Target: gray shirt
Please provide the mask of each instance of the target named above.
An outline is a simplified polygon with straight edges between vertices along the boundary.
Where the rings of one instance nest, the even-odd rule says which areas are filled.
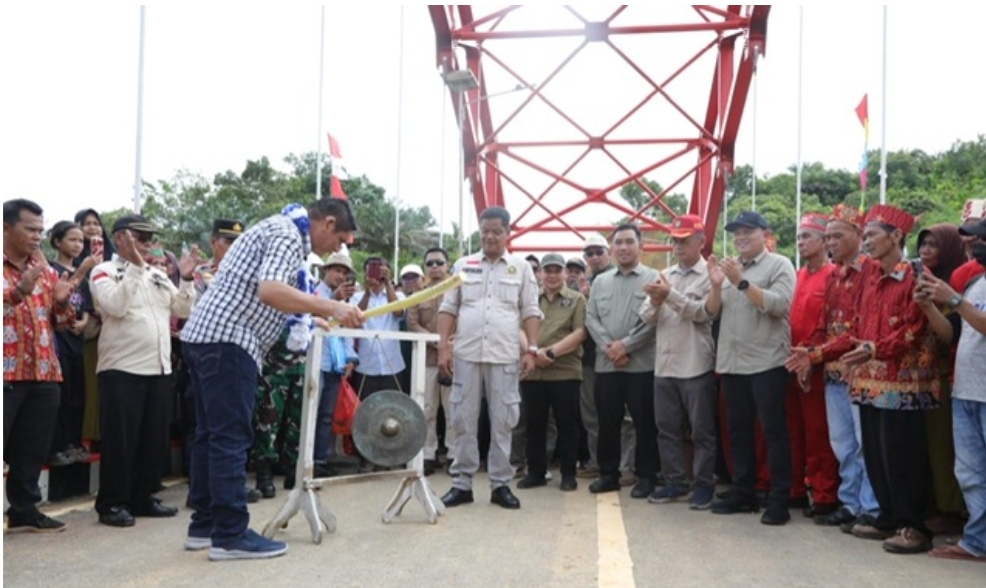
[[[785,257],[765,250],[753,260],[743,265],[741,278],[763,290],[764,309],[755,306],[746,293],[740,291],[729,282],[724,283],[722,290],[722,304],[716,368],[719,373],[745,375],[758,373],[782,366],[790,355],[790,322],[789,317],[796,277],[792,263]]]
[[[967,321],[962,320],[962,329],[955,360],[953,398],[986,403],[986,365],[982,362],[986,356],[986,335],[973,328]],[[986,312],[986,278],[979,278],[965,293],[966,300],[982,312]]]
[[[686,269],[679,264],[662,272],[662,277],[673,287],[663,303],[655,307],[648,296],[644,301],[639,310],[642,320],[656,326],[656,348],[654,370],[655,376],[670,378],[693,378],[711,371],[715,368],[715,348],[711,327],[713,317],[706,310],[705,305],[711,288],[706,261],[701,259],[693,266]]]
[[[600,275],[593,282],[587,307],[586,324],[589,334],[598,346],[595,363],[596,373],[626,372],[630,373],[651,372],[654,366],[655,347],[654,342],[654,326],[644,322],[638,315],[639,309],[647,297],[643,290],[644,285],[655,280],[659,274],[657,270],[638,263],[634,268],[626,272],[618,268]],[[608,344],[615,341],[622,341],[630,359],[628,365],[617,368],[606,354]]]
[[[453,348],[455,356],[471,362],[501,364],[517,364],[521,356],[519,326],[524,319],[541,316],[538,300],[538,288],[532,268],[525,259],[509,254],[492,263],[481,252],[460,259],[455,265],[453,274],[461,272],[465,279],[463,285],[445,294],[439,312],[458,316]]]

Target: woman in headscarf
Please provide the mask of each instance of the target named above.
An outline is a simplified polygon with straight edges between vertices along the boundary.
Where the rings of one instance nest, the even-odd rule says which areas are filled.
[[[938,531],[946,534],[955,531],[961,532],[962,525],[960,517],[964,507],[963,497],[954,474],[955,461],[952,428],[951,387],[952,367],[954,363],[955,341],[942,341],[937,358],[942,379],[939,409],[926,412],[926,427],[935,506],[939,514]],[[956,226],[942,222],[918,232],[918,252],[923,270],[948,283],[953,271],[967,261],[963,241]],[[947,316],[956,314],[950,308],[942,307],[941,312]],[[958,332],[954,320],[952,332]]]
[[[83,209],[76,213],[75,218],[75,222],[82,228],[84,239],[83,250],[76,262],[81,264],[81,260],[91,255],[92,247],[92,238],[97,237],[101,238],[103,243],[103,261],[111,260],[114,253],[113,242],[106,230],[99,214],[95,209]]]

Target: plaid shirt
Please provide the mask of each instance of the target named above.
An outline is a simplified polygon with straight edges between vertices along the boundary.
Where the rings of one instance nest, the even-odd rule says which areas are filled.
[[[263,281],[280,281],[297,288],[298,273],[310,250],[310,243],[286,216],[277,215],[262,221],[247,231],[233,243],[204,295],[194,309],[182,332],[182,341],[189,343],[232,343],[240,346],[256,360],[259,368],[267,351],[276,343],[286,324],[286,314],[259,302],[258,284]]]
[[[49,268],[40,275],[30,296],[24,297],[16,289],[24,273],[4,256],[3,270],[4,324],[4,381],[35,381],[62,382],[62,374],[55,344],[54,329],[71,325],[75,318],[75,309],[71,304],[57,305],[53,298],[53,288],[58,279],[55,270]],[[24,269],[34,266],[38,261],[30,260]]]

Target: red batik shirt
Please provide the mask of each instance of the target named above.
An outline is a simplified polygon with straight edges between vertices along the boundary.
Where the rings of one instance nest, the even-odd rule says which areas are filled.
[[[54,326],[67,326],[75,320],[75,309],[69,304],[61,305],[54,303],[53,288],[58,279],[55,271],[49,268],[40,275],[30,296],[23,298],[16,289],[22,278],[22,270],[18,268],[4,255],[3,270],[4,332],[3,361],[4,381],[38,381],[59,382],[63,379],[55,345]],[[30,259],[24,269],[39,262]]]
[[[828,275],[825,286],[824,303],[817,315],[818,323],[807,344],[817,346],[810,349],[811,362],[816,364],[825,362],[825,371],[828,381],[836,383],[844,383],[844,365],[837,360],[845,353],[855,348],[851,334],[863,281],[863,271],[866,265],[874,262],[861,253],[849,264],[834,267]]]
[[[913,298],[916,276],[910,263],[902,260],[890,274],[885,274],[878,263],[868,264],[863,275],[865,282],[860,298],[853,330],[857,339],[874,343],[874,358],[856,368],[852,375],[850,394],[854,403],[892,410],[924,410],[938,407],[941,386],[935,336],[929,327],[925,315]]]

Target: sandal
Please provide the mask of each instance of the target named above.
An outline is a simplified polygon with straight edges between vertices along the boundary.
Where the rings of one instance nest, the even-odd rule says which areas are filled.
[[[932,550],[928,553],[932,557],[944,559],[959,560],[986,563],[986,556],[977,556],[967,551],[959,545],[943,545]]]

